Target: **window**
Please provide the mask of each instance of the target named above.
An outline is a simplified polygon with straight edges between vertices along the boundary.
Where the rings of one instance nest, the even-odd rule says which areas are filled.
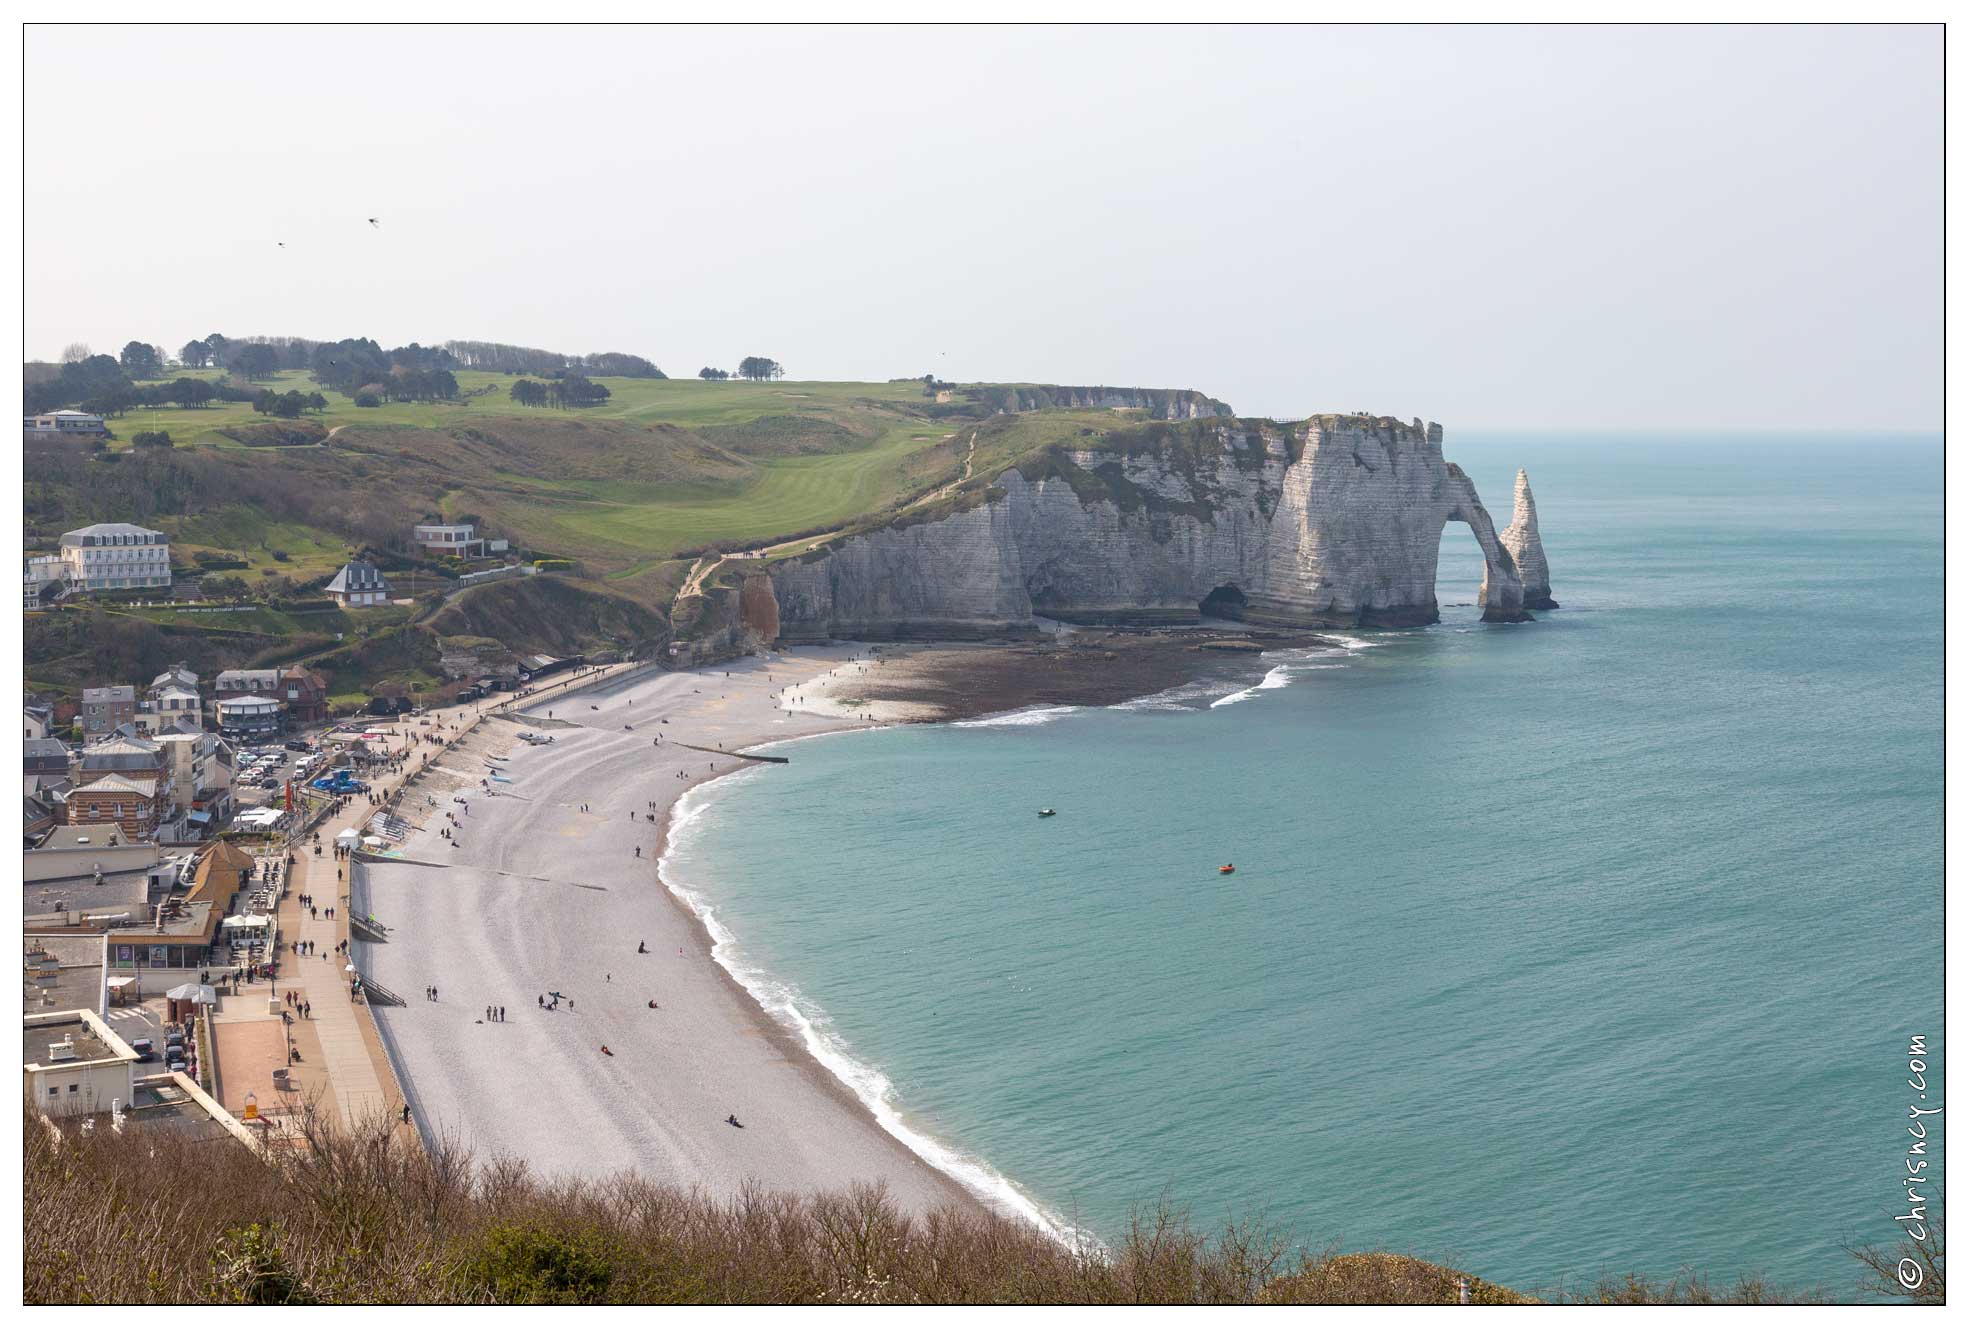
[[[59,1092],[58,1086],[50,1086],[48,1089],[48,1094],[51,1098],[57,1096]]]
[[[68,1086],[68,1092],[71,1094],[75,1094],[79,1092],[79,1084],[75,1083],[70,1083]]]

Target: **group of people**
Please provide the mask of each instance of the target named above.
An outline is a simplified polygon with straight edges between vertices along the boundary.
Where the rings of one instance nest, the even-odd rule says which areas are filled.
[[[485,1009],[486,1013],[485,1018],[486,1022],[505,1022],[505,1007],[488,1005]]]
[[[288,990],[284,995],[285,1003],[293,1009],[300,1018],[305,1019],[311,1018],[311,1003],[303,999],[297,990]]]
[[[425,990],[425,995],[428,1001],[436,1002],[438,999],[438,988],[434,986],[427,986]]]

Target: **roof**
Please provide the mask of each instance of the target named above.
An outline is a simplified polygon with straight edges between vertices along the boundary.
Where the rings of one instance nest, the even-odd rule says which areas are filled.
[[[85,794],[133,794],[147,798],[156,796],[156,780],[150,779],[133,778],[111,772],[71,792],[71,800]]]
[[[157,675],[149,684],[153,688],[172,683],[195,688],[198,681],[198,674],[185,665],[177,665]]]
[[[279,682],[280,671],[275,669],[237,669],[224,671],[217,675],[214,686],[222,690],[245,688],[276,688]]]
[[[63,800],[72,785],[66,773],[58,774],[41,772],[24,774],[24,793],[26,797],[52,804]]]
[[[271,708],[278,709],[285,705],[280,699],[257,695],[244,695],[235,697],[221,699],[216,703],[220,710]]]
[[[62,542],[66,544],[83,537],[99,537],[136,535],[162,537],[162,532],[128,523],[99,523],[62,533]]]
[[[156,770],[164,764],[163,750],[156,744],[145,740],[122,737],[113,737],[85,747],[75,759],[82,772],[136,771]]]
[[[131,685],[113,685],[96,688],[85,688],[82,693],[84,704],[124,700],[134,701],[136,689]]]
[[[95,1061],[118,1060],[134,1063],[137,1054],[107,1025],[86,1009],[27,1016],[24,1022],[23,1047],[25,1069],[59,1069]],[[72,1041],[77,1055],[74,1060],[54,1061],[47,1053],[50,1044]]]
[[[23,744],[23,762],[30,766],[38,763],[52,765],[58,762],[65,770],[70,757],[68,746],[60,740],[52,738],[26,739]]]
[[[380,571],[372,563],[361,560],[353,560],[343,566],[325,588],[328,593],[346,593],[370,591],[388,591],[388,586]]]

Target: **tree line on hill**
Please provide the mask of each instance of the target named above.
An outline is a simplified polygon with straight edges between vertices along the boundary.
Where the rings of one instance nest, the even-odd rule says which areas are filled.
[[[25,408],[31,415],[73,406],[109,417],[120,416],[133,407],[175,405],[200,408],[213,401],[249,402],[255,393],[241,385],[185,376],[169,382],[136,385],[116,359],[106,355],[94,355],[62,364],[58,373],[27,384],[24,394]]]
[[[574,355],[492,342],[450,340],[443,343],[443,349],[453,357],[458,367],[500,373],[527,373],[545,376],[559,373],[614,377],[663,379],[667,377],[655,364],[644,358],[626,353],[610,352]]]
[[[26,365],[24,407],[34,414],[70,407],[116,416],[134,406],[256,400],[250,385],[288,371],[308,371],[322,387],[356,398],[359,405],[377,405],[384,401],[454,401],[460,394],[454,371],[465,369],[530,372],[554,378],[596,376],[663,379],[664,373],[646,358],[619,352],[571,355],[484,342],[455,341],[428,347],[415,343],[387,350],[370,338],[347,338],[332,342],[296,337],[229,338],[217,333],[185,342],[173,357],[161,346],[133,339],[115,356],[94,354],[85,343],[70,343],[59,365]],[[230,384],[182,377],[172,384],[156,384],[175,364],[190,369],[218,368],[230,376]],[[184,385],[203,382],[204,390]]]
[[[551,407],[566,409],[595,405],[609,399],[612,395],[607,387],[578,374],[539,382],[522,378],[512,385],[508,396],[516,404],[529,407]]]
[[[784,376],[784,369],[778,362],[767,357],[747,356],[740,361],[735,376],[754,381],[764,381]],[[699,370],[697,377],[707,381],[724,381],[734,376],[730,371],[706,366]]]

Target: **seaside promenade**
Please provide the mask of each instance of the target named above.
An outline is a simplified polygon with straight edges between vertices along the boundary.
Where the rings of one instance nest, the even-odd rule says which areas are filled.
[[[289,1024],[290,1037],[303,1059],[293,1070],[294,1079],[322,1102],[335,1122],[349,1128],[401,1110],[404,1097],[375,1026],[373,1010],[351,998],[347,958],[337,948],[350,939],[348,916],[349,864],[329,850],[342,830],[363,830],[378,810],[367,797],[356,797],[291,846],[294,859],[279,906],[282,935],[288,939],[280,977],[267,989],[276,999],[290,990],[311,1007],[308,1017]],[[488,716],[643,667],[632,664],[580,671],[519,697],[434,710],[412,721],[407,717],[392,723],[379,723],[373,731],[388,737],[370,742],[402,764],[402,771],[377,773],[370,780],[376,798],[386,803]],[[300,895],[313,899],[315,914],[299,906]],[[303,955],[293,942],[311,943],[315,953]],[[313,851],[316,836],[326,851],[318,857]]]

